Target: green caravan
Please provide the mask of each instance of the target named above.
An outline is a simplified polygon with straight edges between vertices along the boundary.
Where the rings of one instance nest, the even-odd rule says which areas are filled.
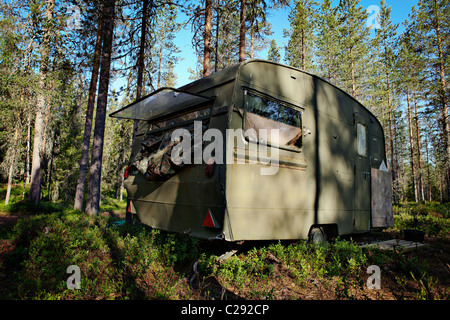
[[[382,125],[371,112],[348,94],[323,79],[292,67],[264,60],[248,60],[178,88],[162,88],[109,115],[117,118],[140,120],[124,182],[128,195],[128,210],[141,222],[154,228],[183,233],[200,238],[231,241],[289,239],[311,239],[319,241],[340,235],[366,232],[374,228],[384,228],[393,225],[392,202],[392,178],[386,167],[385,141]]]

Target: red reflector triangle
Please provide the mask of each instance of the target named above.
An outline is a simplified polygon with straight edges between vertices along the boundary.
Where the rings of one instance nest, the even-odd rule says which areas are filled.
[[[210,210],[209,209],[204,220],[202,226],[207,227],[216,228],[216,223],[215,225],[214,219]]]

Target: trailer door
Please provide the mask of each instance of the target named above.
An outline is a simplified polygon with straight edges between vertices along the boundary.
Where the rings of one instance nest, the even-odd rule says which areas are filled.
[[[354,131],[355,141],[354,150],[355,158],[354,171],[355,177],[354,181],[355,185],[354,203],[353,226],[354,231],[365,231],[370,229],[370,210],[371,206],[370,191],[370,167],[369,148],[368,129],[369,119],[358,113],[354,113]]]

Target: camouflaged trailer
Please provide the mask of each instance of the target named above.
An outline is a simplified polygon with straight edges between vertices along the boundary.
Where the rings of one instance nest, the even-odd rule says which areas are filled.
[[[132,212],[143,223],[155,228],[188,234],[195,237],[230,241],[310,238],[318,241],[339,235],[364,232],[393,225],[391,175],[386,168],[385,142],[382,125],[371,112],[348,94],[319,77],[282,64],[261,60],[248,60],[176,89],[162,88],[111,114],[111,117],[140,120],[124,184],[128,194],[128,212]],[[174,150],[182,143],[192,148],[179,148],[175,154],[192,160],[181,162],[174,158]],[[177,129],[182,129],[183,134],[176,136]]]

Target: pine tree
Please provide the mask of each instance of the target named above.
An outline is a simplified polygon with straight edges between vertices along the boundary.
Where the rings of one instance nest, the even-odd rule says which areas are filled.
[[[177,22],[177,8],[173,5],[168,5],[157,8],[155,15],[155,24],[153,28],[152,36],[154,39],[154,45],[151,52],[154,57],[158,57],[154,64],[157,69],[157,74],[152,77],[157,80],[155,88],[159,88],[163,86],[175,86],[176,80],[176,76],[173,72],[175,66],[181,59],[179,56],[180,51],[178,47],[174,42],[176,34],[181,28],[181,24]]]
[[[335,85],[337,84],[337,75],[339,66],[337,61],[337,57],[340,49],[339,46],[339,38],[338,27],[339,23],[338,19],[337,8],[332,6],[332,0],[324,0],[321,4],[318,10],[316,21],[317,29],[317,35],[315,43],[316,69],[317,74]]]
[[[33,152],[31,170],[30,200],[36,205],[39,204],[41,193],[42,165],[44,128],[44,122],[46,107],[46,101],[45,92],[47,88],[46,84],[47,78],[51,42],[51,38],[54,33],[53,26],[53,18],[55,6],[55,0],[46,1],[46,14],[43,39],[40,45],[40,60],[39,83],[39,88],[37,100],[34,134]]]
[[[243,62],[245,59],[245,45],[246,25],[246,0],[240,0],[240,14],[239,41],[239,62]]]
[[[340,68],[339,85],[356,99],[358,98],[358,87],[363,85],[367,54],[368,52],[368,40],[369,30],[366,26],[366,22],[368,14],[362,7],[359,0],[340,0],[338,7],[339,21],[338,29],[340,34],[340,40],[339,45],[341,49],[338,55]]]
[[[95,47],[93,56],[91,76],[89,91],[89,95],[86,112],[84,133],[81,151],[81,156],[80,160],[79,171],[74,202],[74,208],[81,211],[83,207],[85,183],[88,164],[90,140],[92,128],[93,117],[95,100],[97,89],[100,62],[101,46],[101,40],[103,25],[102,20],[100,20],[102,10],[100,5],[99,12],[101,13],[97,19],[97,31]]]
[[[275,39],[272,39],[268,53],[268,55],[267,59],[276,62],[280,62],[281,56],[279,52],[279,47],[278,47],[276,42]]]
[[[205,14],[204,37],[204,49],[203,72],[203,76],[208,76],[211,72],[211,33],[212,5],[212,1],[210,0],[205,0]]]
[[[285,59],[290,65],[305,71],[311,71],[313,58],[313,44],[315,41],[315,17],[316,11],[315,6],[318,4],[313,0],[297,0],[289,16],[290,30],[284,29],[284,36],[290,38],[286,50],[286,55]]]
[[[106,111],[110,74],[110,70],[112,47],[114,25],[115,13],[115,0],[106,0],[103,8],[102,15],[104,18],[104,24],[102,36],[103,40],[102,49],[100,79],[98,92],[96,116],[93,141],[91,165],[89,174],[88,195],[88,199],[85,212],[89,215],[93,215],[98,214],[101,194],[101,174],[104,136]]]
[[[19,30],[24,26],[18,23],[18,19],[11,15],[5,14],[0,21],[0,124],[0,171],[4,171],[7,175],[7,188],[5,200],[5,204],[9,203],[13,181],[17,174],[20,162],[18,161],[20,157],[22,149],[20,145],[22,138],[23,128],[27,118],[26,114],[30,112],[28,109],[30,91],[36,81],[31,77],[29,73],[18,67],[24,54],[24,50],[22,48],[24,44],[24,39],[19,36]],[[3,146],[7,152],[3,155]]]
[[[430,75],[428,79],[430,91],[436,101],[435,108],[436,112],[440,113],[440,120],[442,148],[444,165],[444,174],[447,187],[446,198],[450,200],[450,125],[448,105],[448,89],[447,82],[449,61],[446,57],[446,52],[445,48],[449,45],[450,29],[449,17],[450,13],[450,2],[447,0],[430,0],[432,1],[419,0],[417,11],[413,10],[414,28],[414,32],[418,38],[417,45],[417,50],[423,50],[428,66],[426,70]]]
[[[406,31],[401,34],[397,47],[399,48],[398,54],[397,68],[399,76],[397,82],[397,86],[402,90],[404,95],[406,95],[408,111],[409,132],[411,149],[410,149],[412,181],[414,192],[415,200],[425,200],[424,187],[422,172],[421,145],[417,100],[418,100],[417,93],[420,89],[423,76],[421,76],[424,65],[422,60],[415,50],[413,43],[413,39],[407,21],[405,22]]]
[[[371,81],[371,87],[375,88],[371,93],[375,98],[375,104],[372,108],[376,114],[380,115],[384,123],[388,128],[389,144],[388,153],[390,160],[388,163],[389,168],[391,169],[394,182],[396,179],[395,160],[394,153],[395,147],[394,148],[395,141],[394,136],[395,132],[394,125],[394,93],[393,86],[395,55],[393,50],[396,33],[397,25],[392,24],[390,16],[391,8],[386,6],[386,3],[382,0],[380,4],[381,6],[377,19],[378,27],[374,29],[375,35],[371,44],[373,54],[371,58],[372,65],[377,69],[368,80]]]

